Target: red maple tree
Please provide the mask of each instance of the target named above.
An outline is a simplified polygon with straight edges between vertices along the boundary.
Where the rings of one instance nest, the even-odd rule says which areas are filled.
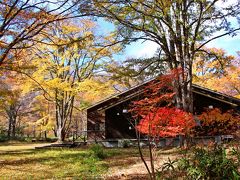
[[[139,152],[141,158],[151,178],[149,179],[156,179],[155,174],[155,166],[154,162],[156,157],[154,151],[155,151],[161,137],[173,137],[177,135],[187,135],[190,130],[195,124],[192,114],[184,111],[175,107],[174,99],[175,93],[173,83],[174,85],[179,77],[179,73],[184,73],[181,69],[177,69],[168,73],[170,74],[163,75],[148,83],[147,84],[144,90],[143,98],[132,103],[131,111],[133,115],[136,130],[137,139]],[[150,165],[148,165],[142,151],[140,143],[140,134],[143,134],[147,136],[147,144],[149,151],[149,155]]]
[[[132,107],[131,111],[133,112],[135,119],[140,119],[139,124],[135,127],[140,133],[156,137],[156,136],[161,137],[173,137],[177,135],[185,135],[189,132],[191,128],[195,126],[195,122],[191,113],[189,113],[175,107],[174,106],[174,97],[175,93],[173,91],[173,84],[172,86],[174,80],[179,77],[178,74],[183,72],[179,69],[170,72],[169,74],[163,75],[151,82],[145,87],[144,96],[146,98],[136,101],[134,101]]]

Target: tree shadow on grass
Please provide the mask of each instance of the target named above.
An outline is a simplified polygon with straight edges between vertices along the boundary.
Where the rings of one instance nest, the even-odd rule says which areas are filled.
[[[13,156],[17,155],[17,156],[25,154],[24,155],[30,154],[29,155],[33,154],[32,150],[20,150],[22,151],[18,150],[14,150],[12,151],[0,151],[0,155],[13,155]]]
[[[1,167],[6,166],[10,166],[8,165],[15,166],[20,166],[28,164],[32,164],[39,163],[39,162],[55,159],[53,158],[25,158],[25,159],[9,160],[3,160],[1,163],[0,161]]]
[[[63,162],[69,162],[69,163],[80,160],[86,158],[88,153],[82,152],[78,152],[74,153],[70,152],[64,152],[64,150],[51,150],[53,153],[54,151],[57,153],[53,156],[49,155],[50,156],[45,155],[41,155],[47,152],[49,150],[30,150],[24,151],[18,150],[20,151],[11,151],[0,153],[0,155],[7,156],[11,155],[12,158],[14,156],[19,158],[10,159],[4,158],[6,160],[1,160],[0,158],[0,164],[3,166],[9,165],[14,166],[20,166],[30,164],[41,163],[48,162],[52,162],[57,164]]]

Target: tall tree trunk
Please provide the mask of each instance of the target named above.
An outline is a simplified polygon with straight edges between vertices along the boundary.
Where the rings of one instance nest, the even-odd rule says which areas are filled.
[[[192,86],[192,64],[190,62],[192,61],[190,56],[187,56],[186,54],[185,59],[186,63],[183,64],[185,65],[181,68],[185,68],[183,70],[183,75],[182,73],[183,78],[182,82],[183,86],[182,88],[183,88],[182,94],[183,94],[182,98],[183,106],[183,110],[193,113],[193,103]]]
[[[61,134],[62,130],[59,126],[57,129],[57,136],[58,140],[57,141],[58,143],[62,143],[62,134],[61,136],[62,132]]]
[[[18,115],[18,111],[20,107],[19,105],[18,108],[15,104],[11,104],[8,108],[5,109],[6,112],[8,117],[8,137],[9,139],[17,137],[16,136],[16,124]]]
[[[192,85],[192,71],[191,56],[189,55],[185,55],[184,52],[179,52],[177,51],[181,51],[182,48],[175,48],[175,54],[177,55],[173,56],[173,57],[169,66],[171,70],[178,68],[182,68],[176,71],[176,79],[175,77],[173,83],[175,95],[175,101],[177,108],[179,108],[192,113],[193,111],[193,104]],[[182,60],[184,57],[184,61]]]
[[[57,103],[57,116],[58,114],[57,119],[57,133],[58,143],[63,143],[63,142],[65,139],[65,123],[63,123],[67,120],[64,118],[67,118],[63,115],[65,114],[63,107],[64,108],[62,101],[61,103]]]
[[[61,143],[65,140],[66,135],[69,130],[70,125],[72,120],[72,114],[73,110],[74,96],[67,95],[66,93],[62,93],[62,96],[60,97],[65,97],[58,100],[57,98],[56,103],[56,109],[57,127],[57,134],[58,142]]]
[[[60,127],[58,127],[57,131],[57,135],[58,141],[56,142],[60,143],[63,143],[65,139],[65,132],[64,128]]]

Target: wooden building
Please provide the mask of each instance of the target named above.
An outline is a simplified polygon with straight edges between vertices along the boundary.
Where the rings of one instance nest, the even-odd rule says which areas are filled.
[[[102,140],[125,139],[135,139],[135,131],[130,122],[131,116],[128,110],[129,106],[131,102],[140,98],[144,97],[144,87],[151,81],[147,82],[132,88],[124,92],[117,94],[99,102],[90,107],[86,109],[86,114],[87,124],[86,122],[87,138],[89,140]],[[231,109],[240,110],[240,99],[228,96],[224,94],[201,87],[197,85],[193,85],[194,112],[194,114],[198,114],[204,111],[204,108],[219,108],[224,111]]]

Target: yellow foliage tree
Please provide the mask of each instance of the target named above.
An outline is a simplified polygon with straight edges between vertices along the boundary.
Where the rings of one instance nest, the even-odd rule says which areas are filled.
[[[43,91],[42,95],[48,100],[54,103],[55,107],[56,127],[57,131],[58,141],[61,142],[65,139],[72,121],[72,116],[76,100],[76,96],[82,91],[86,91],[89,82],[94,83],[90,80],[100,67],[102,63],[106,63],[107,59],[111,59],[112,54],[120,49],[120,47],[105,47],[104,49],[105,44],[109,44],[109,41],[113,41],[113,37],[109,36],[104,38],[99,37],[94,34],[94,30],[95,24],[89,20],[83,20],[77,24],[76,23],[69,21],[62,23],[56,23],[48,29],[43,36],[38,37],[44,39],[43,44],[37,47],[36,55],[32,62],[32,63],[36,68],[32,76],[40,86],[36,86],[36,84],[30,84],[26,87],[26,91],[42,89]],[[98,84],[100,86],[104,87],[104,85]]]

